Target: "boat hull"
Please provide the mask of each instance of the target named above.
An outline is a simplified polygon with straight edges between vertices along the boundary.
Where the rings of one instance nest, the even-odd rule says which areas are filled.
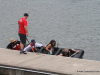
[[[77,58],[81,58],[82,59],[84,54],[84,50],[80,49],[74,49],[79,51],[79,53],[74,53],[76,52],[70,53],[72,54],[68,57]],[[43,53],[44,54],[48,54],[48,51],[46,50],[42,47],[38,48],[36,48],[35,52]],[[55,47],[54,50],[53,55],[59,55],[62,51],[62,50],[66,48],[59,48]]]

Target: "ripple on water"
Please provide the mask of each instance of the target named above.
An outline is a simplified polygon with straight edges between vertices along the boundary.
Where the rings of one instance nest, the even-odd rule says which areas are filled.
[[[0,46],[1,48],[5,48],[9,42],[10,38],[13,38],[19,40],[18,33],[18,19],[22,17],[25,12],[29,13],[29,17],[27,20],[28,24],[29,38],[28,36],[29,41],[34,38],[36,41],[41,43],[45,45],[47,45],[51,39],[55,39],[56,41],[60,43],[59,47],[68,48],[75,48],[84,49],[85,51],[85,53],[84,58],[87,59],[96,60],[100,61],[99,55],[100,43],[100,38],[99,40],[100,34],[100,19],[99,17],[100,13],[100,9],[99,11],[100,3],[99,4],[98,0],[91,0],[93,1],[87,0],[74,0],[76,1],[70,0],[45,0],[47,1],[41,0],[19,0],[15,0],[17,1],[11,0],[0,0],[0,10],[1,8],[0,15],[0,33],[1,31],[0,40]]]

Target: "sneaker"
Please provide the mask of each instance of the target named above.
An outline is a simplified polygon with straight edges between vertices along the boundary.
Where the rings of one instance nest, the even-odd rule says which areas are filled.
[[[21,48],[20,50],[20,54],[22,54],[23,50]]]
[[[28,54],[24,52],[26,51],[21,52],[20,50],[20,54]]]
[[[22,53],[23,54],[27,54],[24,50]]]
[[[22,52],[20,50],[20,54],[22,54]]]

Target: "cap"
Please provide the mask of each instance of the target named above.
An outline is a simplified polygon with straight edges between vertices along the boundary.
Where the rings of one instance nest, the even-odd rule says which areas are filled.
[[[15,41],[12,37],[10,40],[10,44],[11,43]]]
[[[30,16],[26,13],[24,13],[24,16]]]
[[[36,43],[34,39],[31,40],[32,43]]]

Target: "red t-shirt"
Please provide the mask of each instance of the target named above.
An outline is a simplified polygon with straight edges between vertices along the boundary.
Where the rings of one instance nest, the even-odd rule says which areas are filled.
[[[26,22],[25,18],[20,18],[18,22],[19,26],[18,34],[19,33],[26,35],[26,30],[25,32],[24,25],[28,26],[27,25],[27,20]]]

